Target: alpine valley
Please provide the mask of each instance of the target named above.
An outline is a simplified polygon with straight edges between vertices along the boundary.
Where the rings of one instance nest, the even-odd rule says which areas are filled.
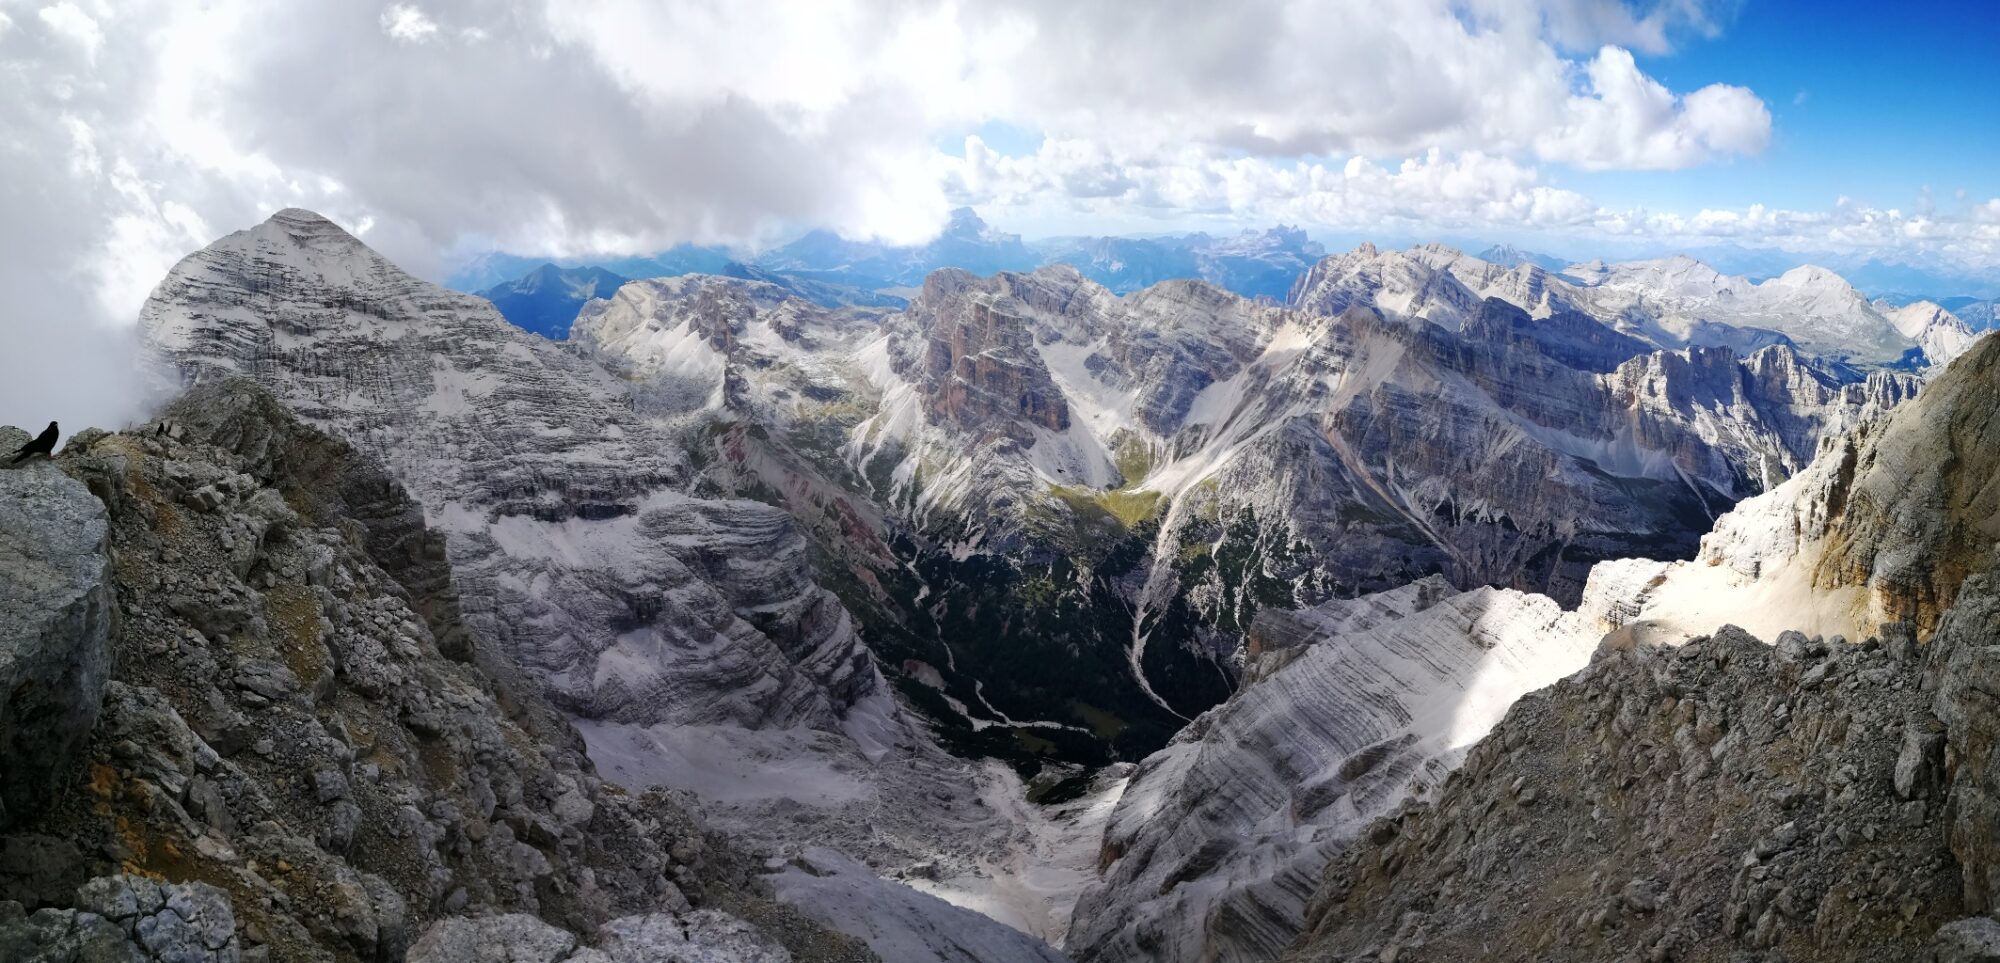
[[[2000,960],[2000,771],[1993,706],[2000,684],[2000,352],[1988,302],[1870,298],[1829,270],[1804,265],[1753,282],[1687,259],[1569,264],[1508,248],[1327,251],[1299,230],[1027,242],[960,210],[932,243],[905,248],[817,233],[756,256],[695,247],[599,264],[485,257],[442,287],[408,274],[325,217],[291,208],[187,256],[151,291],[136,333],[159,393],[152,421],[72,434],[59,454],[0,472],[0,957],[17,960],[1237,962],[1241,960]]]

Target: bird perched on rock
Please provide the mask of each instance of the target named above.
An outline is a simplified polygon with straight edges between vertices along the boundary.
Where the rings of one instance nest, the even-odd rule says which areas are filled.
[[[17,464],[37,454],[52,455],[59,432],[58,424],[52,421],[41,434],[18,449],[12,463]]]

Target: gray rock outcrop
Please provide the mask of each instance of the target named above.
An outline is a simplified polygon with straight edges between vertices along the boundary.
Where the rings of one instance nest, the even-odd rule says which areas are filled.
[[[589,946],[573,934],[553,927],[535,917],[519,914],[443,920],[431,927],[411,948],[407,963],[713,963],[793,963],[792,954],[736,919],[711,911],[698,911],[678,917],[664,914],[623,917],[607,922]]]
[[[111,658],[110,632],[114,606],[104,507],[83,484],[67,476],[44,459],[0,471],[0,760],[0,830],[48,804],[50,793],[95,721]],[[26,432],[0,428],[0,448],[11,451],[27,440]]]
[[[1945,731],[1943,751],[1927,764],[1925,776],[1949,768],[1946,796],[1949,820],[1944,830],[1962,871],[1963,899],[1967,911],[1991,913],[2000,908],[2000,723],[1994,711],[2000,703],[2000,599],[2000,569],[1990,567],[1964,583],[1925,652],[1928,684],[1935,694],[1932,709]],[[1989,553],[1989,566],[2000,565],[2000,553]]]
[[[1430,802],[1381,820],[1331,863],[1307,929],[1287,961],[1508,959],[1725,961],[1749,958],[1861,961],[1922,958],[1938,928],[1965,915],[1955,861],[1940,829],[1943,799],[1901,797],[1894,776],[1906,726],[1928,716],[1920,665],[1879,645],[1789,636],[1773,648],[1730,626],[1682,647],[1608,648],[1583,672],[1519,701]]]
[[[1957,921],[1940,928],[1934,940],[1931,963],[2000,963],[2000,921],[1982,916]]]
[[[204,883],[166,884],[141,876],[120,875],[91,879],[74,894],[75,909],[42,908],[29,915],[18,902],[0,902],[0,959],[30,963],[237,963],[244,957],[229,898],[223,891]]]

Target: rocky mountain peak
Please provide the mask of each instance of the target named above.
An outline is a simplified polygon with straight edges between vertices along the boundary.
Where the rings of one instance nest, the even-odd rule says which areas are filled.
[[[275,213],[264,222],[246,232],[258,242],[292,247],[311,252],[326,260],[369,259],[390,266],[356,236],[332,220],[316,212],[300,208],[286,208]]]
[[[365,251],[302,272],[287,247],[251,242],[239,233],[181,262],[141,313],[151,351],[192,380],[249,372],[311,419],[384,459],[446,533],[465,590],[478,601],[471,627],[536,673],[566,710],[593,715],[764,725],[818,724],[837,730],[859,700],[886,700],[885,684],[828,597],[813,584],[801,538],[777,510],[750,503],[701,501],[679,492],[688,470],[680,449],[636,414],[624,384],[587,359],[507,324],[487,302],[420,282]],[[545,575],[571,521],[591,527],[596,548],[556,575]],[[758,568],[718,566],[707,540],[762,544]],[[553,577],[570,583],[562,592],[522,594],[522,581]],[[772,674],[773,684],[747,686],[744,676]],[[677,531],[705,533],[699,538],[665,538]]]
[[[943,233],[953,237],[970,240],[988,240],[996,234],[972,207],[959,207],[950,212]]]
[[[1808,264],[1790,269],[1768,283],[1797,288],[1817,288],[1837,291],[1852,289],[1850,285],[1835,272],[1821,266]]]
[[[1456,262],[1467,257],[1463,252],[1454,247],[1436,242],[1432,242],[1411,247],[1405,254],[1430,266],[1442,268],[1447,267]]]
[[[1932,380],[1916,398],[1859,441],[1851,459],[1833,462],[1826,488],[1826,551],[1817,566],[1817,581],[1828,588],[1867,585],[1872,616],[1881,620],[1909,620],[1927,632],[1951,605],[1964,578],[1990,562],[1990,547],[2000,540],[2000,490],[1990,480],[2000,476],[2000,339],[1983,338]]]
[[[267,226],[277,226],[289,232],[301,234],[348,234],[330,219],[315,211],[303,208],[289,207],[275,212],[263,223]],[[352,235],[347,236],[352,240]]]
[[[1970,325],[1953,313],[1932,301],[1916,301],[1899,308],[1878,300],[1872,307],[1885,317],[1906,337],[1915,342],[1922,351],[1926,363],[1932,367],[1946,364],[1967,351],[1977,336]]]
[[[1564,265],[1559,259],[1520,248],[1512,244],[1499,244],[1486,249],[1477,254],[1478,259],[1509,269],[1533,266],[1548,271],[1560,270]]]
[[[1279,225],[1265,230],[1248,229],[1234,235],[1216,240],[1210,240],[1203,236],[1204,246],[1211,251],[1219,253],[1244,254],[1301,250],[1308,250],[1315,247],[1303,228],[1289,225]]]

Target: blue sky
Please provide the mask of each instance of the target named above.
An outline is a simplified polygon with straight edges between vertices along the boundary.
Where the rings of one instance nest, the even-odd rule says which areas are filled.
[[[1756,203],[1805,209],[1829,206],[1839,195],[1853,196],[1881,206],[1913,207],[1927,185],[1941,208],[1958,205],[1957,190],[1981,200],[2000,195],[2000,23],[2000,9],[1989,3],[1762,2],[1751,0],[1722,22],[1718,38],[1685,37],[1673,54],[1639,57],[1642,68],[1672,88],[1681,89],[1718,81],[1741,85],[1760,93],[1774,114],[1771,144],[1762,155],[1665,175],[1565,174],[1563,180],[1613,206],[1739,206]]]
[[[1346,215],[1317,220],[1312,204],[1251,204],[1159,210],[1136,205],[1018,203],[982,206],[996,222],[1028,234],[1222,228],[1279,220],[1304,223],[1330,238],[1495,238],[1570,252],[1626,256],[1723,247],[1774,248],[1788,259],[1852,265],[1871,260],[1925,263],[1952,277],[1986,277],[1994,266],[1993,204],[2000,191],[2000,114],[1991,93],[2000,90],[2000,34],[1985,6],[1968,3],[1895,6],[1845,1],[1812,4],[1748,0],[1700,5],[1700,22],[1667,16],[1678,4],[1570,4],[1601,19],[1606,9],[1665,16],[1657,44],[1638,36],[1568,36],[1552,25],[1545,37],[1578,93],[1602,97],[1584,76],[1600,42],[1629,51],[1638,70],[1682,99],[1713,84],[1751,94],[1768,117],[1760,143],[1707,150],[1671,163],[1654,163],[1645,147],[1573,159],[1561,151],[1503,139],[1493,144],[1451,129],[1431,132],[1449,163],[1468,149],[1493,154],[1530,172],[1538,186],[1579,196],[1598,212],[1560,224],[1504,215],[1484,219],[1405,197],[1388,204],[1347,203]],[[964,133],[973,132],[994,155],[1024,165],[1048,140],[1034,127],[990,121],[941,135],[941,152],[962,158]],[[1302,155],[1246,153],[1277,171],[1316,165],[1335,169],[1354,152],[1391,171],[1426,145],[1418,141]],[[1775,223],[1714,231],[1714,225],[1689,225],[1706,210],[1765,215]],[[1642,229],[1606,229],[1607,216],[1634,213],[1652,222]],[[1480,30],[1485,9],[1471,1],[1460,15]]]

